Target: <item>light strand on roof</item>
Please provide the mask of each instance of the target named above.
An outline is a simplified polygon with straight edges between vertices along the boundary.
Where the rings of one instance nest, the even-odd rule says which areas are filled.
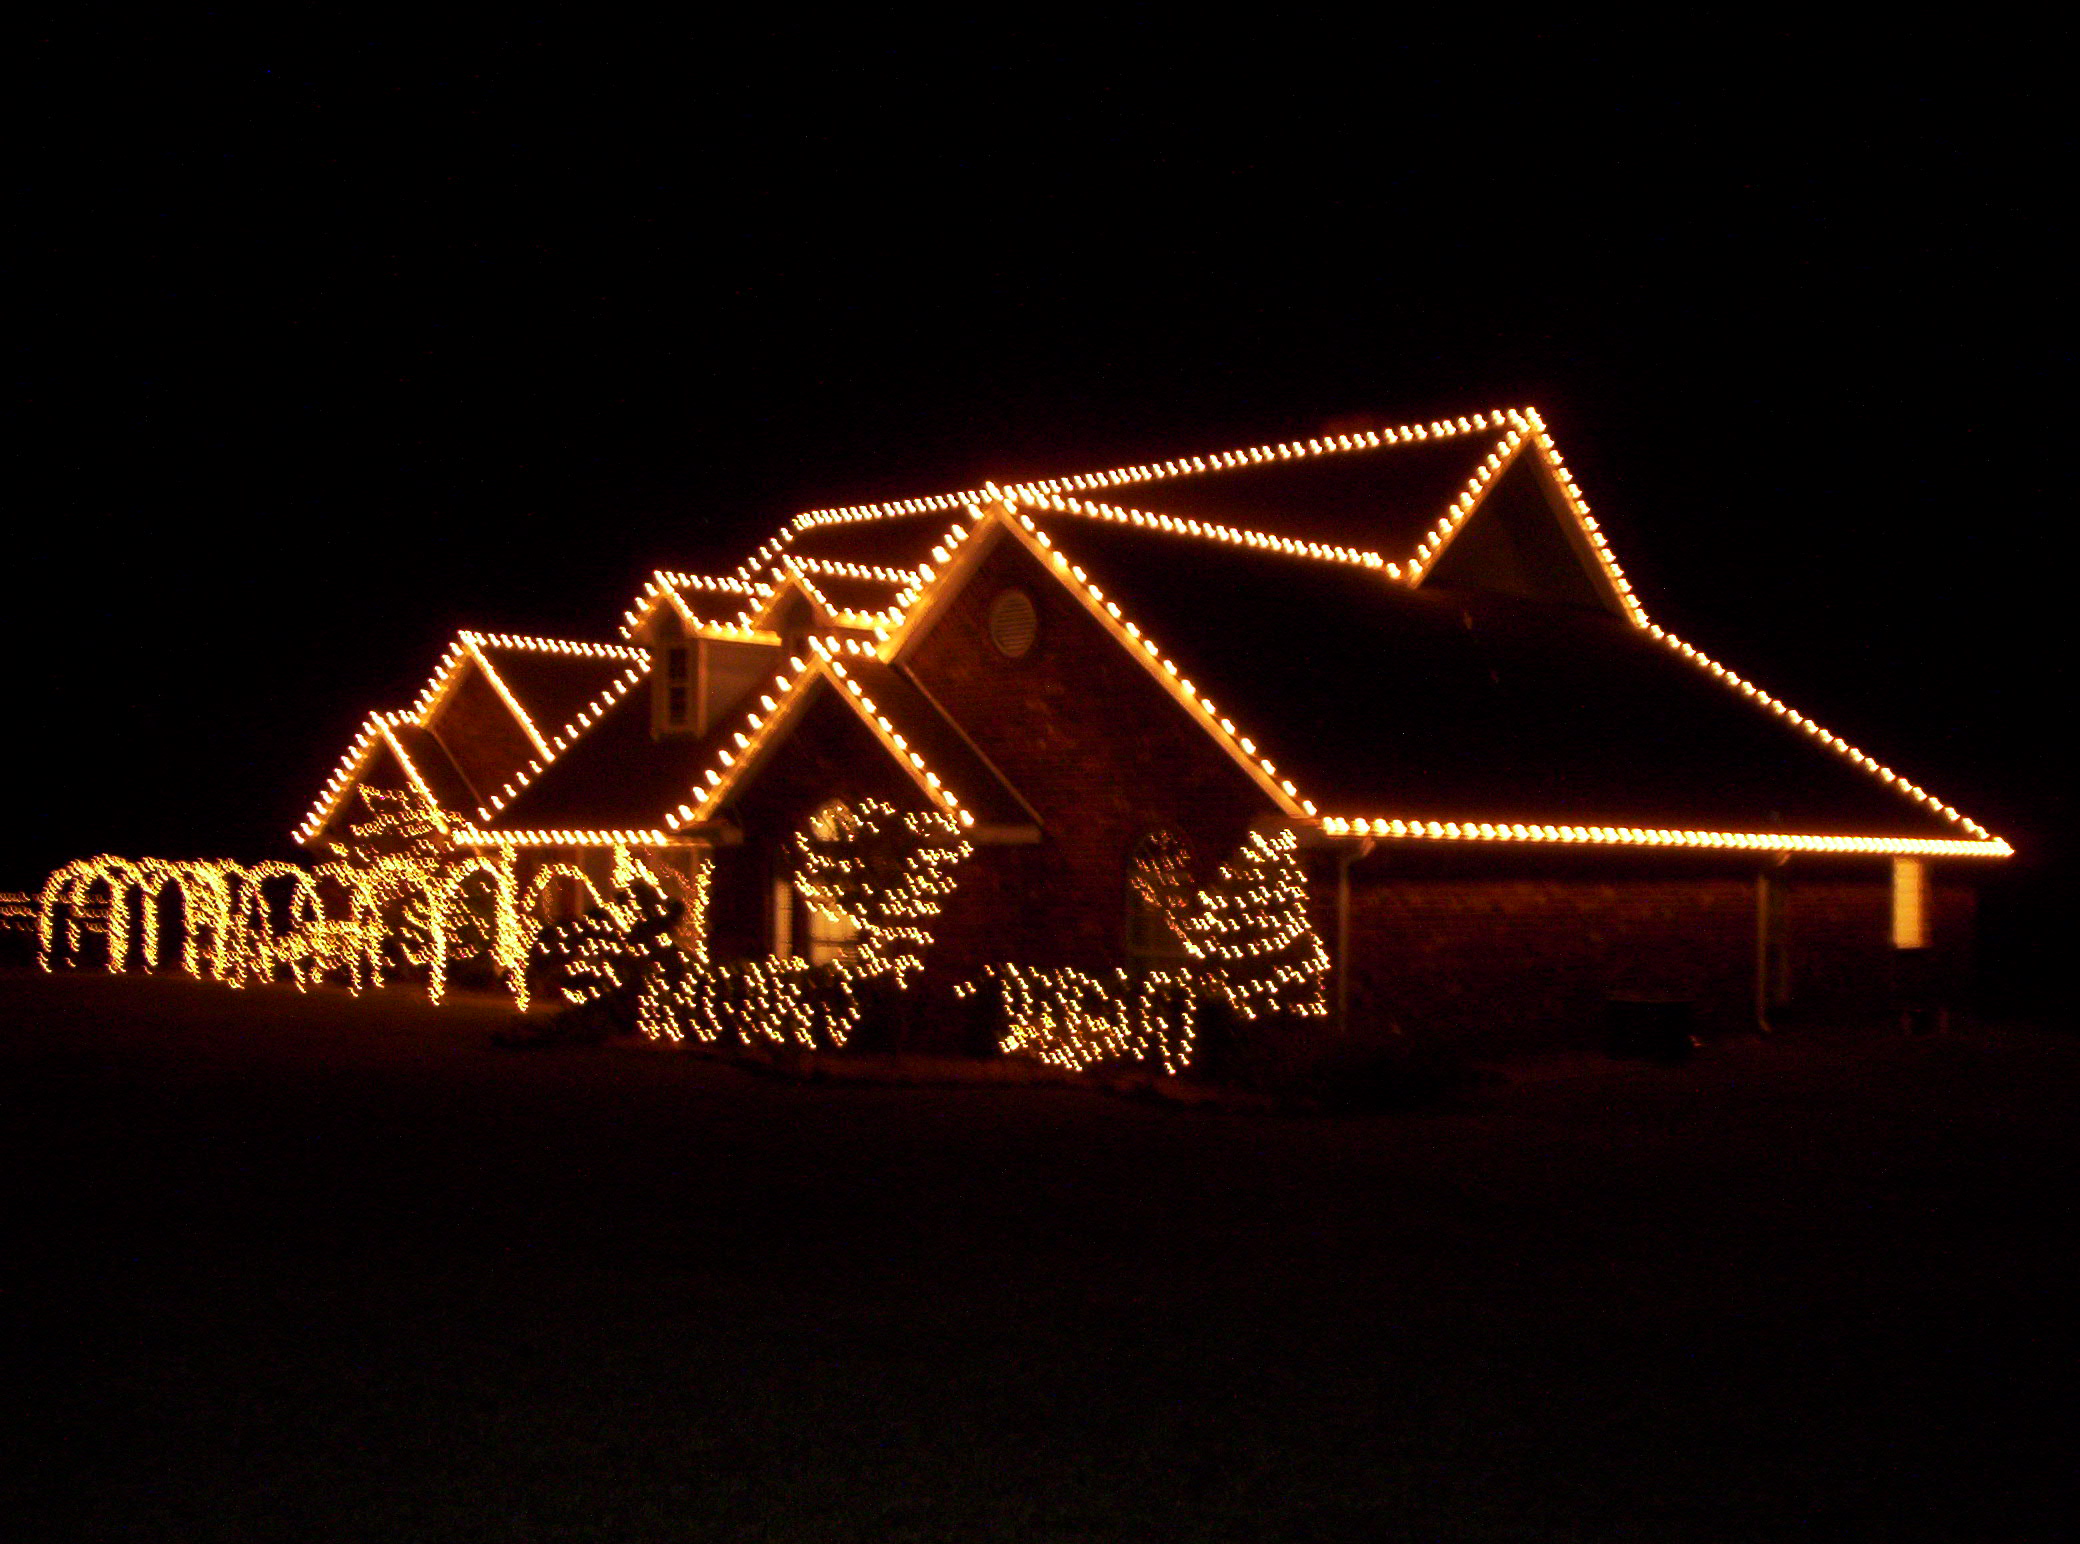
[[[1658,625],[1647,624],[1645,632],[1716,679],[1729,686],[1854,765],[1870,773],[1982,842],[1993,840],[1990,832],[1883,764]]]
[[[623,614],[620,630],[624,636],[631,636],[655,608],[657,602],[669,594],[677,603],[682,613],[687,613],[680,590],[694,589],[739,596],[751,593],[751,586],[744,579],[734,576],[705,576],[666,570],[656,570],[631,605]]]
[[[717,762],[703,774],[703,783],[696,786],[694,802],[683,803],[664,817],[669,831],[707,819],[718,802],[725,775],[740,761],[765,743],[794,687],[810,667],[797,656],[788,660],[786,670],[776,676],[758,700],[758,708],[750,712],[720,753]]]
[[[1627,614],[1636,626],[1647,627],[1649,620],[1590,511],[1589,505],[1561,457],[1558,447],[1535,409],[1530,409],[1527,415],[1538,448],[1559,485],[1571,511],[1581,526],[1607,578],[1618,594]]]
[[[1007,502],[1002,507],[1016,522],[1009,526],[1039,550],[1034,555],[1077,595],[1100,624],[1128,646],[1129,651],[1173,698],[1220,742],[1287,814],[1313,816],[1316,807],[1301,797],[1291,779],[1282,779],[1275,764],[1258,751],[1253,741],[1239,731],[1151,640],[1090,582],[1082,569],[1073,565],[1031,519]]]
[[[549,738],[546,755],[524,765],[491,797],[478,807],[477,820],[487,821],[508,805],[545,770],[557,760],[590,728],[635,685],[645,678],[649,667],[647,654],[638,652],[640,663],[615,678],[606,689],[583,708],[555,735]]]
[[[788,560],[798,569],[806,573],[830,577],[854,579],[907,586],[914,585],[920,576],[915,568],[882,567],[820,558],[790,553]]]
[[[303,844],[329,820],[362,768],[368,756],[381,739],[379,732],[381,713],[371,713],[365,717],[355,737],[321,789],[318,798],[292,836],[299,845]]]
[[[1475,471],[1467,485],[1455,496],[1442,519],[1419,541],[1407,566],[1406,579],[1412,585],[1418,583],[1445,546],[1463,525],[1496,475],[1511,463],[1527,431],[1514,427]]]
[[[1974,840],[1921,839],[1556,824],[1328,817],[1320,823],[1325,835],[1420,840],[1538,843],[1572,845],[1662,847],[1773,852],[1843,853],[1875,855],[1939,857],[2005,857],[2013,850],[2000,839]]]
[[[754,567],[803,532],[826,525],[896,517],[986,502],[1029,488],[1043,494],[1071,493],[1278,462],[1368,450],[1506,429],[1521,431],[1531,426],[1524,412],[1511,408],[1416,424],[1270,444],[1156,463],[1146,463],[1059,478],[1033,480],[1001,489],[996,484],[928,497],[814,510],[796,516],[789,526],[753,559]]]
[[[584,641],[466,630],[458,635],[463,641],[489,647],[603,660],[637,661],[646,657],[640,648]]]
[[[577,829],[493,830],[463,824],[455,829],[454,835],[458,845],[504,848],[575,847],[609,848],[614,847],[671,847],[679,840],[663,831],[639,829]]]
[[[1390,577],[1398,577],[1399,569],[1374,552],[1277,536],[1269,533],[1221,525],[1211,525],[1194,519],[1082,500],[1023,486],[1009,490],[1013,497],[1058,512],[1090,519],[1212,540],[1249,549],[1320,560],[1372,570],[1385,570]]]
[[[537,727],[533,719],[479,647],[473,636],[465,635],[465,647],[481,674],[517,721],[539,757],[546,759],[552,755],[549,744]]]

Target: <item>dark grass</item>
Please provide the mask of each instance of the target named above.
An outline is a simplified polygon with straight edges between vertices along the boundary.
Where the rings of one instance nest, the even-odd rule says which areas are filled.
[[[11,1226],[4,1271],[16,1370],[6,1537],[201,1540],[2049,1539],[2071,1537],[2074,1109],[2080,1044],[2018,1027],[1916,1039],[1844,1032],[1711,1048],[1683,1068],[1547,1060],[1425,1112],[1306,1117],[1181,1108],[1060,1088],[839,1086],[756,1077],[714,1062],[618,1048],[493,1051],[501,1009],[19,973],[0,978]]]

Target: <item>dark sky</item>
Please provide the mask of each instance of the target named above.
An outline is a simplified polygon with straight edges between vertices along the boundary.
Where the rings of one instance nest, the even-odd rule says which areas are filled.
[[[16,665],[2,889],[85,852],[274,855],[367,709],[406,702],[458,626],[602,637],[650,567],[726,566],[799,507],[954,486],[1013,466],[1074,468],[1307,434],[1350,414],[1390,423],[1528,401],[1543,409],[1649,607],[1664,621],[2016,841],[2040,849],[2062,829],[2065,774],[2040,739],[2071,708],[2066,646],[2050,641],[2070,334],[2053,282],[2070,140],[2041,67],[2062,39],[1971,39],[1890,20],[1880,34],[1666,24],[1619,33],[1478,19],[1415,29],[1191,30],[1131,7],[1101,28],[888,21],[614,29],[555,13],[463,40],[295,7],[269,23],[196,16],[146,32],[69,16],[17,33],[9,55],[8,615]]]

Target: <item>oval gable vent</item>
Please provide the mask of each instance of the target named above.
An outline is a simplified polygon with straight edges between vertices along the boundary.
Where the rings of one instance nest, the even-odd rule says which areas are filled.
[[[992,601],[988,615],[988,629],[991,642],[1001,654],[1010,659],[1021,659],[1031,651],[1037,636],[1038,618],[1033,602],[1025,591],[1016,588],[1003,591]]]

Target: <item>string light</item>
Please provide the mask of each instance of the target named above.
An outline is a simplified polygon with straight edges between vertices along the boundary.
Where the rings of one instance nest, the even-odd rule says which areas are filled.
[[[994,484],[933,496],[810,511],[798,516],[770,547],[784,546],[800,533],[834,524],[884,519],[986,503],[1005,496],[1035,502],[1050,494],[1072,493],[1231,470],[1278,461],[1302,460],[1477,433],[1530,427],[1526,413],[1512,408],[1447,420],[1238,449],[1159,463],[1148,463],[1000,487]]]
[[[611,912],[627,903],[601,897],[582,870],[568,863],[545,863],[521,886],[515,859],[519,843],[496,845],[491,855],[456,854],[437,812],[408,790],[357,788],[365,816],[329,845],[333,857],[312,869],[279,862],[245,866],[225,860],[128,860],[106,855],[65,865],[47,880],[37,899],[38,959],[45,970],[59,957],[77,960],[90,933],[106,939],[105,966],[117,972],[134,956],[148,972],[160,966],[159,908],[168,893],[178,896],[183,924],[182,968],[190,974],[236,986],[286,979],[300,988],[331,978],[356,991],[381,986],[400,969],[423,972],[430,1001],[445,998],[453,964],[482,956],[526,1009],[530,957],[542,935],[548,901],[559,885],[582,890],[589,911]],[[705,959],[707,863],[697,857],[693,879],[683,881],[667,866],[653,870],[624,843],[612,847],[611,871],[616,892],[641,884],[680,899],[690,910],[685,941],[692,959]]]
[[[855,943],[849,955],[819,964],[796,957],[717,964],[688,960],[667,964],[665,955],[653,954],[639,989],[636,1024],[648,1038],[672,1042],[762,1042],[809,1050],[844,1047],[864,1015],[861,987],[874,982],[900,993],[921,971],[931,940],[929,925],[940,913],[972,848],[953,819],[935,812],[899,814],[878,799],[853,808],[831,807],[810,829],[796,833],[793,887],[813,908],[840,919],[853,930]],[[579,989],[597,992],[603,983],[625,981],[634,968],[633,921],[620,914],[567,930],[582,966]]]
[[[987,967],[982,980],[958,985],[956,995],[966,998],[993,983],[1006,1024],[999,1049],[1077,1072],[1113,1062],[1153,1065],[1174,1076],[1189,1070],[1195,1058],[1198,1005],[1220,999],[1247,1021],[1282,1015],[1315,1018],[1326,1016],[1328,956],[1308,917],[1306,882],[1291,829],[1269,833],[1252,832],[1208,888],[1183,901],[1185,855],[1179,847],[1159,847],[1132,877],[1137,891],[1178,934],[1193,962],[1189,968],[1131,974],[1123,969],[1097,974],[1072,967],[1044,968],[1004,962]]]
[[[777,635],[750,626],[751,611],[726,624],[697,618],[679,602],[680,591],[695,591],[767,605],[788,582],[799,586],[832,625],[873,632],[879,658],[893,661],[928,609],[925,597],[943,592],[954,553],[987,518],[980,504],[1013,516],[1021,497],[1041,510],[1372,569],[1412,586],[1421,582],[1499,477],[1524,454],[1536,454],[1614,595],[1632,621],[1661,640],[1667,636],[1649,623],[1538,412],[1530,409],[1505,409],[1458,418],[1279,443],[1000,487],[993,483],[955,493],[804,512],[732,576],[699,576],[660,570],[646,587],[630,617],[667,595],[702,634],[778,644]],[[1336,547],[1074,497],[1075,493],[1327,456],[1370,452],[1479,434],[1498,436],[1442,517],[1401,564],[1358,549]],[[1238,762],[1289,819],[1311,818],[1316,808],[1112,601],[1107,600],[1024,514],[1014,522],[1040,557]],[[920,516],[956,508],[966,515],[933,548],[933,565],[898,567],[845,562],[789,551],[797,537],[824,526]],[[1670,646],[1856,763],[1981,839],[1988,834],[1893,773],[1673,639]],[[379,714],[366,725],[299,834],[313,833],[380,743],[388,742],[419,787],[425,785]],[[665,819],[672,831],[712,811],[734,769],[749,762],[741,744],[726,748],[701,789]],[[899,585],[892,606],[877,612],[845,611],[813,581],[820,576]],[[1597,828],[1608,839],[1656,845],[1761,845],[1755,833],[1699,832],[1671,834],[1627,828]],[[1951,851],[1893,841],[1770,837],[1787,848],[1940,853]],[[485,822],[537,776],[549,757],[538,756],[476,811]],[[567,837],[589,844],[611,843],[620,833],[538,831],[501,837],[550,846]],[[921,771],[914,753],[890,738],[885,715],[871,710],[869,721],[912,774]],[[858,642],[824,637],[804,645],[820,663]],[[547,735],[515,710],[531,740],[560,754],[567,737]],[[772,716],[753,714],[738,740],[764,736]],[[942,809],[957,809],[928,778],[921,781]],[[781,697],[805,684],[798,670],[781,681]],[[2006,850],[1991,842],[1968,849],[1976,855]],[[457,836],[479,841],[484,833],[468,829]],[[510,640],[548,646],[555,640]],[[590,725],[571,725],[570,739]],[[463,635],[479,641],[505,635]]]
[[[1330,817],[1320,823],[1325,835],[1420,840],[1511,842],[1698,848],[1774,852],[1797,852],[1936,857],[2007,857],[2013,850],[2003,839],[1989,837],[1969,840],[1900,838],[1552,824]]]
[[[811,637],[804,642],[811,659],[790,658],[788,673],[779,675],[726,743],[691,799],[666,815],[666,826],[674,832],[709,820],[733,789],[742,769],[754,764],[761,750],[802,710],[814,681],[827,680],[939,811],[965,828],[974,826],[975,818],[939,773],[913,747],[842,662],[844,655],[877,658],[877,648],[860,640]]]
[[[1210,986],[1246,1020],[1284,1012],[1310,1018],[1327,1015],[1328,956],[1309,918],[1307,881],[1297,856],[1298,839],[1291,829],[1282,829],[1270,834],[1254,831],[1221,870],[1216,885],[1199,893],[1198,904],[1179,919],[1183,941]]]
[[[572,743],[609,706],[646,675],[649,663],[647,650],[608,644],[465,630],[450,644],[426,686],[406,712],[370,714],[293,837],[299,845],[308,845],[325,829],[379,747],[390,751],[414,789],[437,811],[442,809],[411,753],[393,731],[404,725],[429,730],[468,663],[476,666],[535,751],[534,758],[516,771],[503,788],[476,809],[478,820],[489,819]],[[483,651],[488,647],[627,666],[569,722],[546,734]]]
[[[367,717],[296,834],[329,855],[315,866],[90,857],[56,871],[33,900],[39,962],[84,958],[98,937],[108,970],[165,965],[162,913],[179,908],[181,970],[229,983],[339,980],[355,991],[410,973],[440,1002],[460,961],[482,959],[525,1008],[532,978],[550,977],[567,1002],[630,985],[642,1034],[665,1041],[730,1039],[807,1047],[843,1046],[860,1025],[867,988],[907,991],[921,975],[932,928],[968,855],[974,813],[872,694],[872,666],[896,666],[980,561],[979,532],[1008,532],[1244,770],[1285,823],[1250,835],[1205,888],[1191,889],[1186,855],[1158,856],[1132,878],[1141,900],[1177,934],[1189,966],[1135,974],[995,963],[957,992],[994,991],[1004,1012],[1003,1048],[1065,1067],[1129,1060],[1179,1073],[1193,1065],[1196,1014],[1215,1000],[1245,1019],[1325,1016],[1328,957],[1309,920],[1299,832],[1323,837],[1931,857],[2006,857],[2010,846],[1897,773],[1648,620],[1539,414],[1511,409],[798,515],[732,575],[655,572],[621,620],[631,641],[668,605],[686,635],[784,649],[771,623],[797,594],[816,618],[678,806],[644,828],[492,830],[489,824],[650,673],[650,649],[469,630],[456,635],[409,708]],[[1527,457],[1556,496],[1573,540],[1631,625],[1724,685],[1957,829],[1953,839],[1321,815],[1296,784],[1067,553],[1034,516],[1103,523],[1379,574],[1382,582],[1419,587],[1509,470]],[[712,864],[687,831],[710,820],[797,716],[824,681],[916,785],[928,810],[903,816],[873,802],[796,836],[794,891],[855,931],[856,947],[839,961],[711,962],[706,943]],[[1460,439],[1473,468],[1410,552],[1389,555],[1103,501],[1109,490]],[[412,749],[473,669],[513,721],[530,754],[471,814],[443,806]],[[915,566],[868,565],[795,550],[823,529],[950,515],[954,517]],[[565,725],[545,723],[503,660],[511,652],[595,663],[608,680]],[[556,853],[609,853],[605,894],[583,866]],[[368,787],[370,765],[387,752],[403,787]],[[887,604],[841,606],[832,596],[885,586]],[[683,909],[668,948],[657,932],[669,899]],[[550,923],[559,901],[579,914]],[[905,526],[920,541],[939,526]]]
[[[1188,1069],[1194,1057],[1196,1006],[1201,984],[1191,973],[1148,972],[1135,978],[1122,969],[1098,975],[1071,968],[1042,969],[1009,964],[988,966],[985,977],[996,986],[1006,1027],[999,1044],[1004,1054],[1030,1056],[1045,1064],[1078,1073],[1105,1064],[1145,1064],[1177,1076]],[[980,989],[976,982],[956,986],[957,997],[969,997]]]

